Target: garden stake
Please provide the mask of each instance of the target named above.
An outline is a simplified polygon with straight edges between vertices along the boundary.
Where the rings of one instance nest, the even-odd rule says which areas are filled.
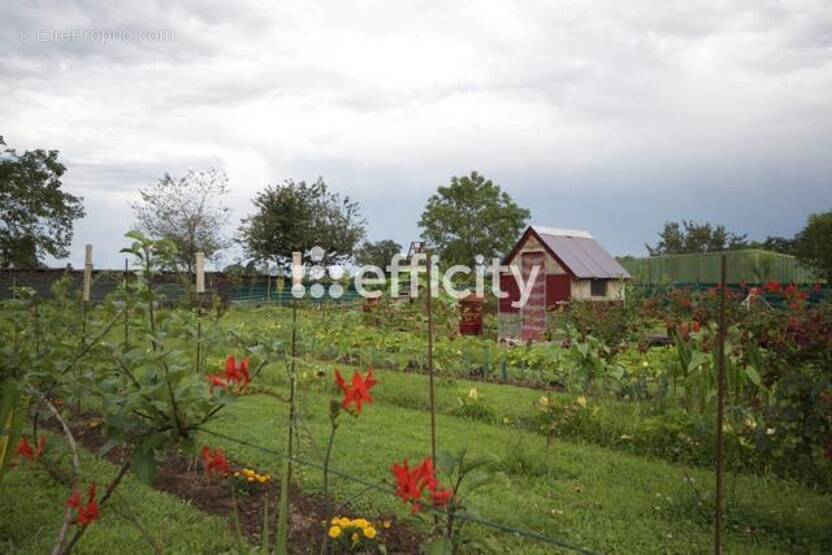
[[[718,339],[717,410],[716,433],[716,475],[714,549],[715,555],[720,555],[722,551],[722,524],[723,518],[722,511],[723,479],[723,432],[725,385],[725,359],[726,319],[726,264],[727,256],[723,254],[721,260],[720,301],[720,314]]]
[[[297,300],[294,300],[292,306],[292,337],[290,371],[290,404],[287,449],[287,456],[281,483],[281,494],[276,542],[276,552],[280,555],[287,553],[288,520],[289,504],[289,487],[292,475],[293,457],[293,430],[296,414],[296,391],[295,368],[297,323]]]
[[[427,279],[427,302],[428,348],[428,363],[430,398],[430,423],[431,455],[432,463],[435,467],[436,463],[435,402],[434,370],[433,361],[433,323],[432,300],[432,275],[431,252],[432,251],[428,250],[426,263]]]
[[[128,259],[125,257],[124,266],[124,280],[125,302],[124,327],[124,347],[125,351],[129,351],[129,282]]]
[[[197,252],[195,258],[195,271],[197,310],[197,332],[196,347],[195,364],[196,372],[199,373],[201,369],[200,355],[202,338],[202,299],[205,293],[204,272],[204,252]]]

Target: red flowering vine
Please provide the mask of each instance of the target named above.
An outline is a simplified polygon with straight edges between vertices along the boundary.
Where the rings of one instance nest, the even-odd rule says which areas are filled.
[[[249,358],[244,358],[238,363],[233,355],[229,355],[226,360],[225,367],[225,372],[222,374],[212,374],[207,376],[212,391],[217,387],[222,388],[226,388],[230,385],[236,385],[242,391],[246,390],[251,379],[249,372]]]
[[[72,508],[76,510],[76,515],[74,521],[75,524],[84,527],[99,519],[99,511],[96,499],[96,487],[94,482],[89,485],[87,496],[87,504],[82,503],[81,495],[75,488],[66,503],[67,508]]]
[[[420,510],[422,501],[427,492],[433,507],[445,507],[450,501],[454,492],[442,487],[436,477],[434,468],[430,458],[426,458],[423,462],[414,468],[410,470],[408,460],[404,459],[402,464],[395,464],[391,467],[396,483],[396,495],[406,503],[410,503],[412,512],[416,513]]]
[[[356,371],[353,375],[351,385],[348,385],[341,375],[337,368],[335,372],[336,383],[343,392],[344,396],[341,405],[344,410],[350,410],[350,405],[355,405],[355,413],[361,414],[363,403],[372,404],[373,400],[370,394],[372,387],[378,383],[374,378],[372,369],[369,369],[365,377],[361,376],[360,372]]]
[[[201,454],[206,473],[210,474],[213,473],[219,474],[223,476],[230,474],[231,468],[229,463],[224,453],[221,449],[211,449],[207,446],[203,446]]]
[[[17,446],[16,452],[18,455],[32,463],[40,458],[44,450],[45,444],[45,436],[41,436],[38,441],[37,448],[34,450],[25,437],[21,438]]]

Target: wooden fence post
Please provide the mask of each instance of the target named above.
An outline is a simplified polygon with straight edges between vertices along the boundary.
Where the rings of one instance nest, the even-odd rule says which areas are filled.
[[[723,478],[724,470],[723,465],[724,449],[723,442],[725,383],[725,346],[727,326],[726,307],[726,276],[727,256],[723,254],[721,260],[720,299],[719,316],[719,327],[717,349],[718,358],[717,375],[717,406],[716,429],[716,479],[714,533],[714,551],[716,555],[720,555],[722,551],[723,505]]]
[[[91,277],[93,265],[92,258],[92,245],[88,243],[85,247],[85,262],[83,280],[83,300],[85,303],[90,301]]]
[[[204,252],[195,252],[195,262],[196,284],[196,293],[201,294],[205,293],[205,283],[204,260]]]

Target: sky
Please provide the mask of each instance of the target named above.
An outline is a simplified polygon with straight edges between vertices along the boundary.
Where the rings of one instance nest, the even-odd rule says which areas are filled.
[[[160,176],[216,166],[229,176],[233,233],[258,189],[290,179],[312,181],[321,175],[333,189],[361,203],[369,240],[393,239],[405,246],[419,237],[418,220],[429,195],[452,178],[475,170],[493,180],[532,213],[531,224],[588,230],[614,255],[644,255],[665,221],[687,219],[724,225],[753,239],[798,233],[810,213],[832,208],[832,1],[696,1],[441,2],[216,2],[0,1],[0,133],[11,148],[56,148],[68,169],[63,180],[66,190],[84,198],[87,216],[76,224],[70,259],[54,264],[82,265],[84,244],[93,243],[96,268],[118,268],[124,262],[118,253],[135,218],[128,203]]]

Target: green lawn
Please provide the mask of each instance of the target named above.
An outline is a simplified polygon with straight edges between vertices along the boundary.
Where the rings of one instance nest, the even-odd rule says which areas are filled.
[[[207,515],[175,497],[159,492],[139,483],[129,473],[107,504],[101,507],[101,519],[90,526],[73,552],[82,554],[153,553],[152,547],[130,520],[137,517],[142,526],[164,547],[166,553],[186,554],[227,552],[234,544],[223,519]],[[57,483],[42,469],[21,464],[5,476],[0,486],[0,553],[39,554],[51,552],[64,517],[64,505],[68,496],[67,488]],[[99,484],[99,497],[103,488],[117,474],[117,467],[82,450],[81,454],[82,490],[90,480]],[[61,436],[49,436],[47,453],[66,466],[68,452]]]
[[[438,420],[438,440],[441,449],[467,447],[473,453],[492,455],[503,462],[503,477],[477,493],[470,501],[481,517],[603,552],[705,552],[711,548],[712,532],[705,507],[699,507],[681,466],[589,445],[557,440],[548,451],[541,436],[503,423],[487,423],[448,416],[458,392],[472,385],[462,381],[438,385],[439,404],[443,413]],[[379,370],[380,385],[374,390],[377,401],[358,419],[346,418],[338,431],[332,466],[366,480],[377,481],[389,479],[389,465],[405,456],[414,461],[429,454],[426,377]],[[750,476],[739,476],[735,488],[736,496],[729,513],[726,544],[730,552],[780,553],[785,552],[822,552],[832,550],[832,530],[829,526],[832,500],[795,484]],[[240,399],[212,428],[216,431],[282,452],[285,441],[286,405],[266,395],[254,395]],[[325,442],[328,429],[327,404],[332,395],[328,388],[314,385],[301,389],[302,422],[310,437],[304,443],[302,457],[319,462],[318,450]],[[493,403],[499,416],[528,413],[539,392],[506,386],[476,384]],[[277,473],[281,465],[279,457],[214,437],[205,436],[208,443],[225,447],[237,460],[247,461]],[[352,503],[370,516],[387,510],[406,514],[399,501],[387,493],[371,492],[359,497]],[[552,548],[473,526],[471,531],[497,540],[504,548],[526,553],[551,552]],[[364,487],[345,480],[335,480],[334,488],[341,500],[352,497]],[[310,492],[319,492],[321,482],[319,470],[308,468],[302,474],[303,487]],[[712,488],[713,474],[700,469],[688,470],[701,492]],[[313,363],[301,366],[301,373],[332,366]],[[273,381],[279,383],[280,368],[269,369]]]
[[[689,468],[629,452],[615,441],[623,427],[650,412],[637,404],[601,399],[603,416],[610,424],[613,448],[557,438],[547,451],[544,438],[533,430],[534,402],[542,393],[533,389],[456,379],[437,380],[438,438],[440,449],[460,449],[494,457],[500,472],[495,481],[472,496],[469,503],[481,518],[601,552],[626,553],[684,553],[712,551],[712,528],[709,518],[714,475],[706,468]],[[427,376],[421,374],[377,369],[379,383],[372,391],[376,401],[358,419],[343,415],[333,454],[333,467],[366,481],[390,483],[390,465],[406,457],[414,462],[430,454]],[[820,494],[798,484],[765,477],[742,475],[728,478],[727,553],[832,553],[832,496]],[[148,553],[152,549],[126,515],[133,514],[172,553],[221,553],[234,545],[224,520],[206,515],[175,498],[148,488],[130,477],[78,547],[78,553]],[[0,485],[0,553],[42,553],[50,551],[61,520],[67,492],[42,472],[21,467],[8,474]],[[288,405],[273,396],[257,394],[240,398],[209,425],[211,430],[282,453],[285,449]],[[299,361],[301,429],[301,459],[320,464],[329,429],[328,402],[337,395],[331,383],[334,364],[306,357]],[[334,476],[332,486],[335,496],[368,517],[394,512],[406,520],[410,513],[389,491],[365,491],[365,486]],[[223,447],[234,461],[279,475],[283,463],[278,455],[205,433],[200,444]],[[552,553],[555,547],[471,524],[468,532],[491,539],[511,553]],[[270,309],[263,311],[233,310],[222,327],[245,321],[271,335],[270,327],[282,327],[288,312]],[[457,417],[458,396],[476,388],[491,412],[490,418],[474,420]],[[281,396],[286,394],[286,361],[269,365],[253,387],[273,387]],[[110,464],[85,453],[83,483],[93,479],[104,485],[116,471]],[[313,467],[302,467],[296,476],[307,493],[318,494],[321,489],[321,471]],[[211,344],[207,367],[219,369],[226,353],[238,351],[219,340]],[[52,456],[59,456],[61,437],[51,437]],[[413,519],[413,526],[426,527],[426,522]],[[341,364],[345,376],[353,369]],[[695,490],[684,477],[693,478]]]

